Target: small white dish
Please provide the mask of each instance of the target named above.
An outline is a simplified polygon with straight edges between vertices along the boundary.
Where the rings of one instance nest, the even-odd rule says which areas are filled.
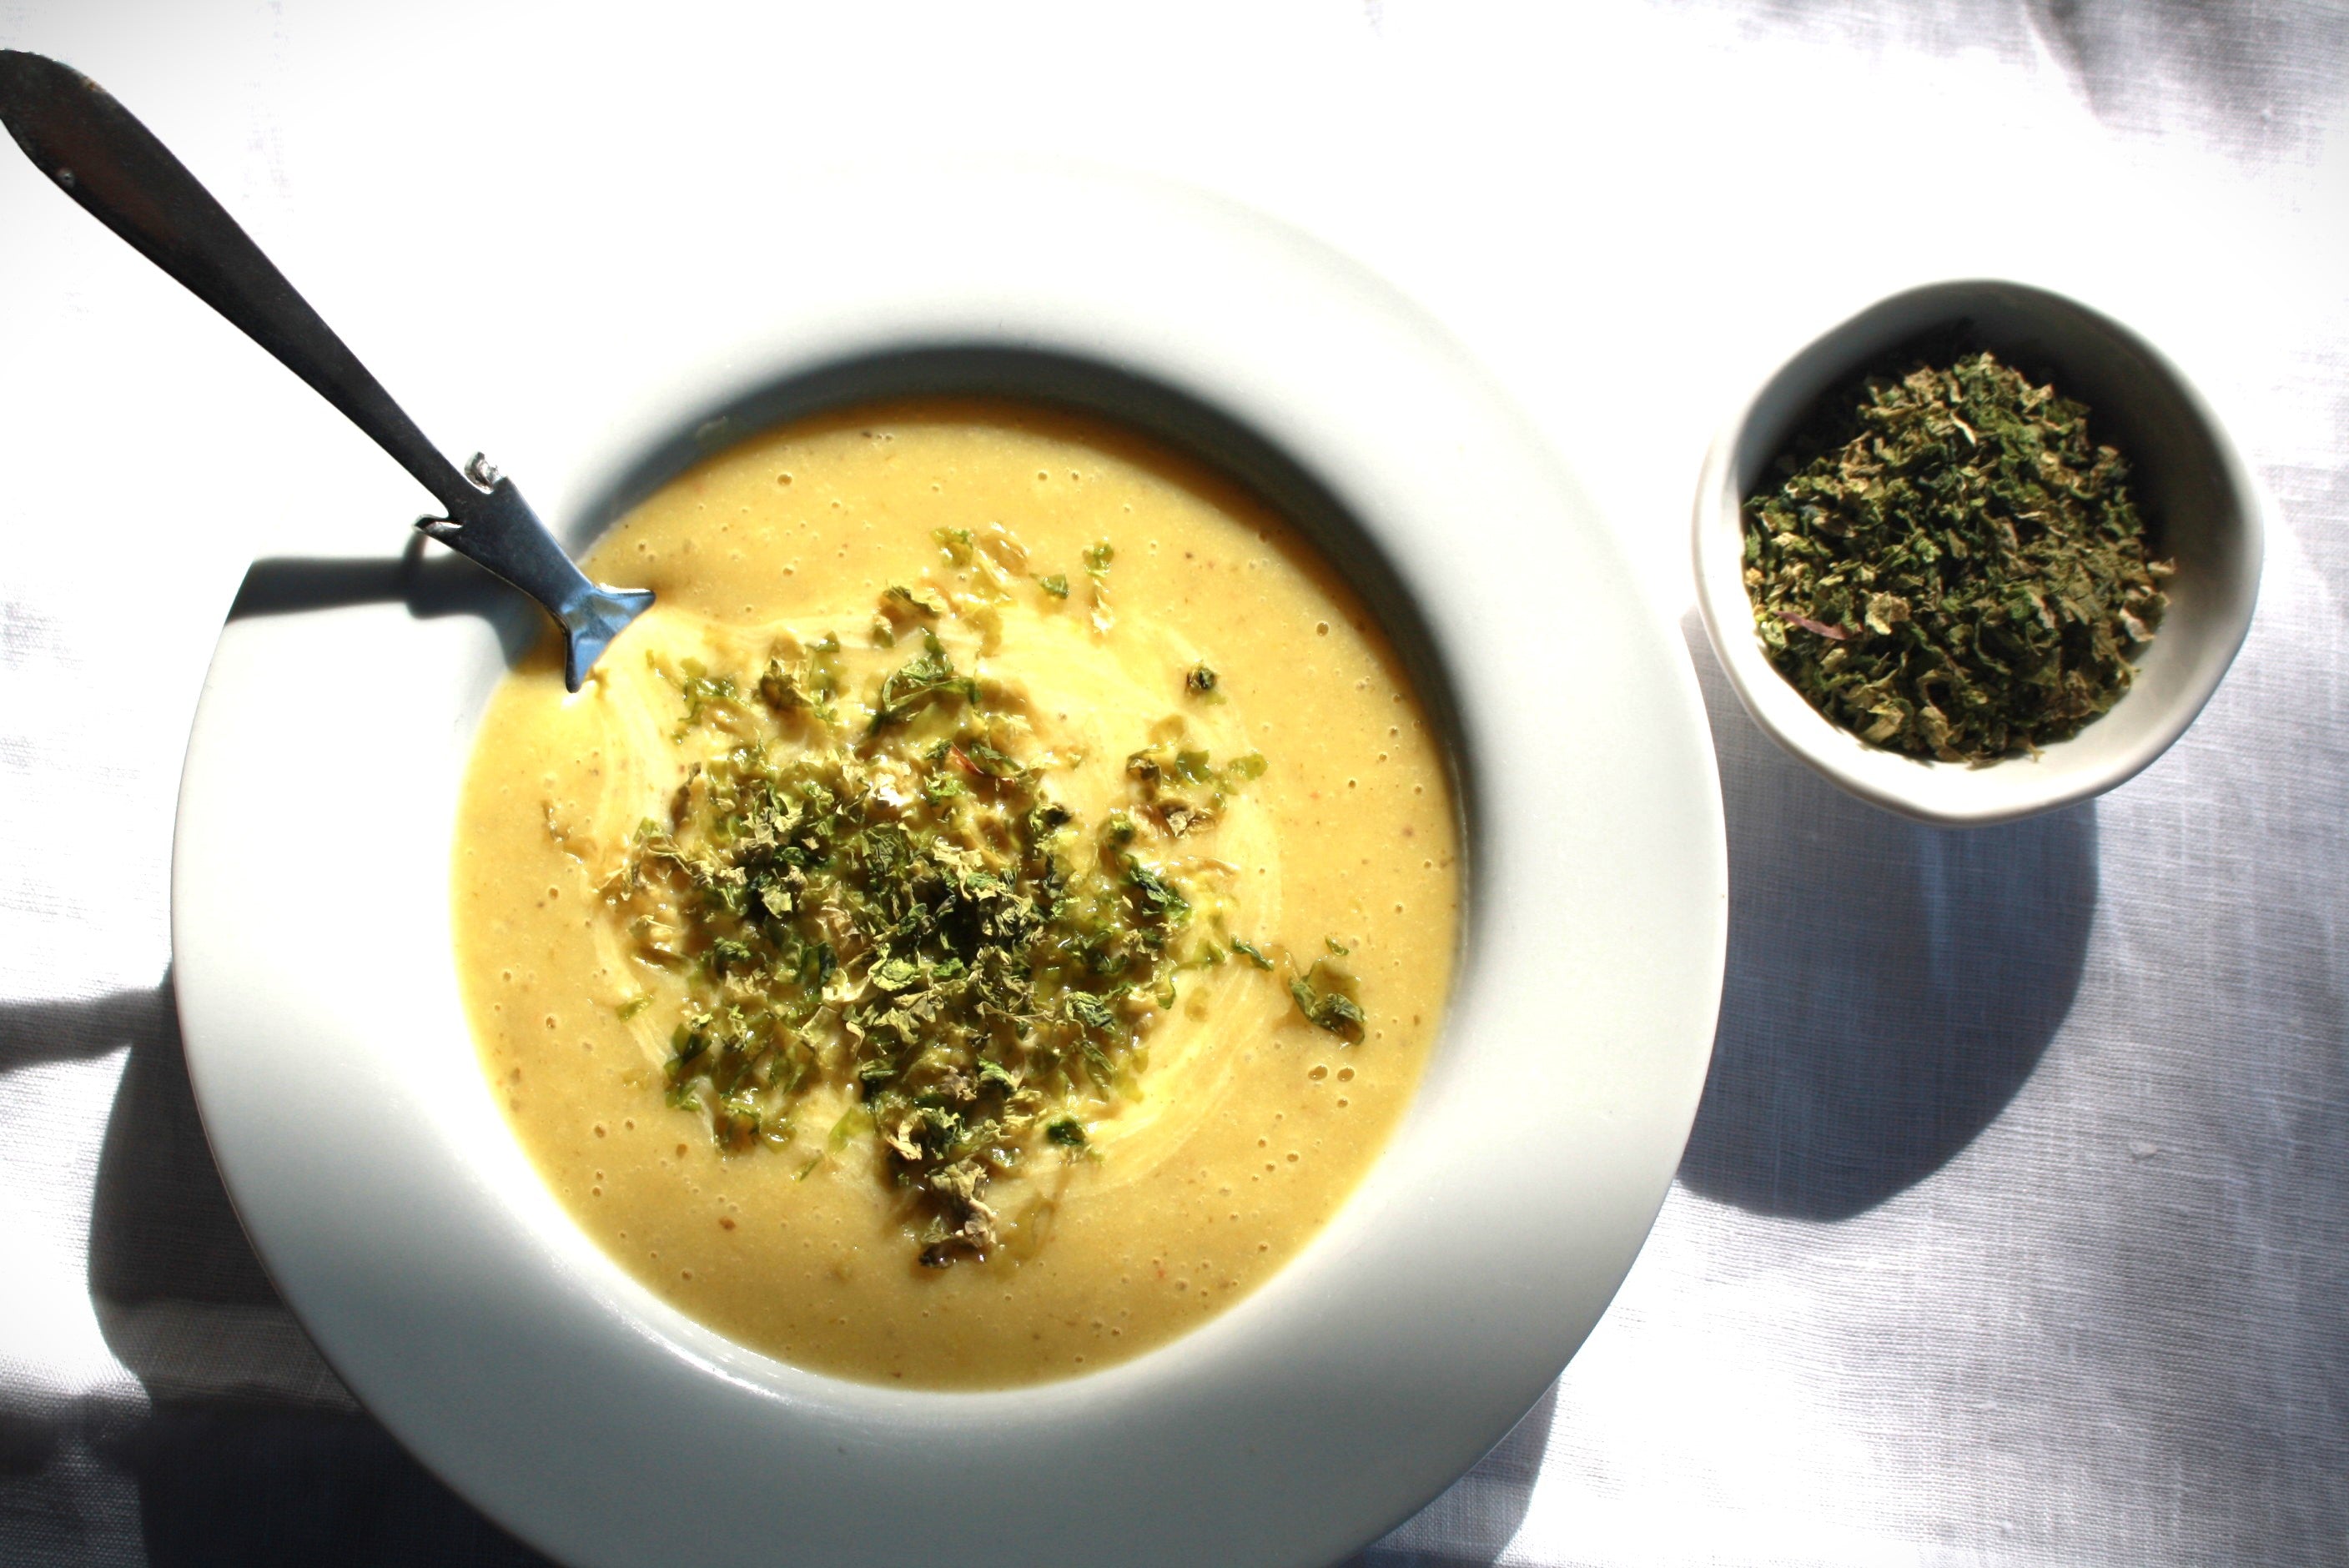
[[[2216,416],[2176,366],[2131,329],[2063,295],[2015,282],[1963,279],[1924,285],[1885,299],[1823,334],[1775,371],[1722,429],[1704,462],[1695,500],[1693,539],[1697,603],[1717,656],[1750,715],[1777,743],[1860,799],[1926,822],[1957,826],[2002,822],[2091,797],[2121,784],[2150,764],[2188,727],[2216,689],[2249,630],[2262,560],[2262,506],[2258,489]],[[1753,607],[1743,580],[1743,506],[1817,399],[1910,341],[1948,329],[2087,405],[2095,437],[2124,452],[2156,555],[2176,562],[2169,607],[2127,695],[2073,738],[1980,768],[1920,759],[1869,745],[1820,714],[1771,665],[1754,632]]]
[[[1157,1352],[1085,1377],[998,1393],[937,1394],[840,1382],[749,1352],[654,1298],[574,1228],[529,1165],[484,1083],[453,976],[448,888],[455,796],[483,701],[506,667],[496,624],[393,597],[334,605],[336,584],[398,579],[392,566],[260,572],[217,646],[185,765],[173,868],[174,970],[191,1073],[222,1174],[272,1278],[346,1383],[422,1460],[517,1535],[574,1564],[1206,1563],[1321,1568],[1412,1514],[1508,1431],[1578,1348],[1629,1268],[1671,1183],[1707,1070],[1725,953],[1725,849],[1711,742],[1684,649],[1585,495],[1487,380],[1413,306],[1349,261],[1257,215],[1185,191],[1092,174],[986,170],[926,180],[898,168],[774,193],[775,242],[738,266],[698,250],[688,294],[601,300],[593,377],[517,367],[516,399],[548,436],[509,465],[548,518],[575,534],[792,395],[908,389],[998,360],[1141,379],[1233,420],[1321,486],[1347,519],[1322,543],[1393,622],[1453,722],[1469,834],[1465,948],[1444,1039],[1407,1119],[1360,1191],[1299,1259],[1247,1300]],[[1527,614],[1526,583],[1579,583],[1576,616]]]

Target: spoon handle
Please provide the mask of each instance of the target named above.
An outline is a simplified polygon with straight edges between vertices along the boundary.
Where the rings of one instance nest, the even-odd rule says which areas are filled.
[[[420,482],[450,511],[448,520],[427,519],[419,526],[537,599],[565,629],[567,683],[575,691],[605,644],[650,601],[650,594],[602,589],[583,576],[514,488],[476,459],[469,476],[449,462],[230,215],[160,141],[98,85],[55,60],[20,51],[0,50],[0,120],[36,167],[94,216],[246,334],[323,396]]]
[[[454,508],[469,485],[236,222],[164,146],[110,95],[70,68],[37,55],[0,52],[0,119],[32,161],[80,205],[279,359],[368,434],[443,503]]]

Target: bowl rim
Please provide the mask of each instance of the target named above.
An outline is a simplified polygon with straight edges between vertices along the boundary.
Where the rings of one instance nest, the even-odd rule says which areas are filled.
[[[925,1560],[949,1547],[972,1563],[1027,1563],[1050,1551],[1092,1554],[1117,1530],[1140,1563],[1237,1562],[1317,1568],[1410,1516],[1509,1430],[1578,1347],[1628,1271],[1671,1184],[1708,1068],[1726,947],[1726,852],[1709,732],[1684,645],[1593,504],[1506,397],[1419,309],[1349,259],[1249,210],[1184,189],[1092,170],[948,170],[926,190],[862,170],[800,188],[849,239],[803,253],[782,299],[768,273],[704,286],[705,316],[662,315],[662,347],[637,356],[616,414],[592,388],[537,388],[586,432],[513,469],[557,525],[589,513],[630,459],[793,370],[914,346],[1036,348],[1131,369],[1203,398],[1329,483],[1425,608],[1442,655],[1466,675],[1458,728],[1480,778],[1480,831],[1506,845],[1465,890],[1481,947],[1461,965],[1445,1040],[1411,1112],[1348,1205],[1271,1282],[1171,1345],[1081,1378],[990,1393],[912,1391],[841,1382],[747,1352],[656,1299],[564,1220],[505,1128],[479,1070],[447,959],[449,823],[479,707],[506,665],[494,626],[380,602],[232,618],[208,674],[182,778],[171,879],[175,978],[192,1085],[228,1191],[280,1291],[347,1386],[432,1470],[506,1527],[561,1560],[621,1564],[674,1560],[673,1504],[628,1482],[687,1449],[729,1510],[695,1518],[695,1553],[712,1563],[766,1561],[785,1539],[808,1563]],[[1602,615],[1511,633],[1486,611],[1530,567],[1620,584]],[[1557,735],[1538,680],[1479,663],[1526,642],[1592,668],[1595,696],[1582,736]],[[382,769],[332,803],[272,787],[340,726],[378,743]],[[321,922],[316,895],[358,868],[382,876],[378,901]],[[1040,1470],[1060,1477],[1049,1518],[1005,1513],[1003,1486]],[[360,659],[412,672],[370,691],[363,723],[335,704]],[[971,1520],[872,1509],[881,1494],[970,1496]],[[380,837],[352,846],[320,826],[378,804]],[[1513,553],[1459,552],[1464,511]],[[356,1085],[374,1118],[366,1139],[338,1133]],[[951,259],[921,243],[944,225],[969,248]],[[1505,1105],[1476,1092],[1504,1072],[1522,1093]],[[1584,1199],[1526,1208],[1526,1183]],[[1553,790],[1595,810],[1554,810]]]
[[[2144,335],[2099,308],[2038,283],[1975,274],[1918,282],[1884,295],[1807,335],[1746,393],[1717,429],[1701,467],[1692,512],[1691,559],[1697,608],[1717,660],[1748,715],[1779,746],[1854,796],[1912,820],[1938,826],[1991,826],[2066,806],[2116,788],[2151,765],[2187,730],[2217,690],[2250,631],[2263,558],[2269,500],[2215,410],[2182,367]],[[2039,758],[2013,758],[1981,767],[1914,758],[1869,745],[1814,709],[1769,662],[1752,629],[1754,610],[1741,577],[1743,500],[1736,472],[1739,448],[1766,405],[1802,410],[1872,358],[1934,329],[1964,322],[1971,304],[1997,300],[2044,315],[2066,316],[2120,346],[2156,377],[2205,439],[2234,523],[2221,531],[2239,591],[2226,592],[2196,627],[2199,656],[2191,679],[2172,696],[2168,711],[2132,743],[2095,766],[2039,767],[2081,738],[2045,748]]]

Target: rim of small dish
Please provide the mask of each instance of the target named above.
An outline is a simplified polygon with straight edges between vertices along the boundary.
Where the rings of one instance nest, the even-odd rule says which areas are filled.
[[[2157,760],[2188,728],[2219,687],[2250,629],[2262,562],[2266,499],[2216,413],[2181,368],[2144,335],[2106,314],[2050,288],[2007,279],[1971,277],[1922,283],[1882,298],[1819,332],[1763,379],[1719,429],[1702,467],[1692,512],[1692,555],[1697,605],[1717,658],[1749,715],[1776,743],[1847,791],[1884,809],[1937,826],[1980,826],[2009,821],[2094,797],[2124,783]],[[2148,477],[2159,491],[2147,507],[2162,551],[2193,550],[2169,585],[2172,605],[2123,699],[2070,739],[1986,766],[1942,763],[1875,748],[1819,713],[1771,665],[1753,628],[1754,610],[1742,579],[1742,502],[1816,400],[1876,360],[1940,332],[1993,349],[2088,403],[2098,438],[2116,433],[2142,497]]]
[[[1725,848],[1709,736],[1684,652],[1591,504],[1533,432],[1438,328],[1357,264],[1251,211],[1185,190],[1093,171],[1027,168],[946,171],[913,202],[902,170],[878,193],[854,173],[812,188],[844,240],[802,258],[788,278],[735,275],[597,387],[542,386],[544,418],[582,430],[513,471],[557,523],[591,517],[635,463],[722,407],[812,367],[939,346],[1040,352],[1132,371],[1216,407],[1326,484],[1410,593],[1458,687],[1455,730],[1476,783],[1478,870],[1446,1036],[1410,1115],[1354,1197],[1305,1252],[1255,1294],[1167,1346],[1084,1377],[990,1393],[925,1393],[827,1379],[737,1346],[649,1295],[563,1217],[492,1102],[457,999],[447,936],[450,822],[474,719],[506,664],[497,624],[378,601],[241,614],[222,631],[188,752],[173,862],[174,969],[192,1081],[227,1188],[282,1293],[346,1382],[429,1467],[505,1526],[562,1560],[617,1565],[674,1561],[680,1522],[669,1490],[642,1481],[681,1453],[723,1507],[693,1515],[691,1551],[703,1562],[887,1563],[936,1557],[1009,1564],[1127,1541],[1132,1562],[1319,1565],[1405,1519],[1507,1431],[1579,1346],[1634,1258],[1675,1171],[1708,1065],[1725,945]],[[1599,615],[1500,626],[1527,573],[1617,584]],[[326,804],[285,784],[311,748],[357,737],[377,760]],[[1511,671],[1528,642],[1592,680],[1576,732],[1560,734],[1546,679]],[[363,659],[404,673],[337,705]],[[967,248],[951,262],[914,242],[942,224]],[[321,900],[350,885],[380,892],[320,919]],[[1464,521],[1487,529],[1486,549],[1462,555]],[[1054,1477],[1044,1510],[1026,1506],[1037,1474]],[[344,1130],[354,1099],[368,1108],[361,1137]]]

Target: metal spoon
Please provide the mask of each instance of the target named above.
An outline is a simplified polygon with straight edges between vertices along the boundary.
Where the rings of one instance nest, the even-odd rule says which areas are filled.
[[[566,685],[574,692],[613,637],[654,601],[651,592],[602,587],[585,577],[515,489],[477,454],[461,472],[446,459],[214,199],[153,135],[96,83],[53,59],[15,50],[0,50],[0,121],[38,169],[91,213],[263,346],[347,416],[436,497],[449,516],[419,520],[419,529],[471,559],[536,600],[564,630]]]

